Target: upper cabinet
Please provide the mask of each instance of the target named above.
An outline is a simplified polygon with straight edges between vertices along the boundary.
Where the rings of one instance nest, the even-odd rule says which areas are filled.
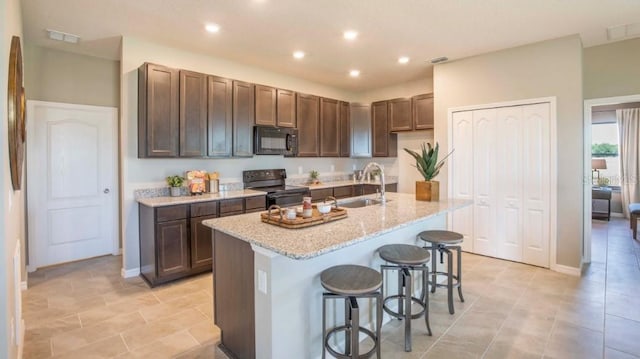
[[[276,126],[276,89],[271,87],[260,85],[255,85],[255,125],[267,125]]]
[[[394,132],[397,131],[409,131],[413,130],[411,100],[410,98],[399,98],[399,99],[388,100],[388,107],[389,121],[390,131]]]
[[[208,76],[208,85],[207,98],[208,110],[207,114],[208,130],[208,156],[213,157],[228,157],[232,156],[233,100],[233,81],[229,79],[213,76]]]
[[[333,99],[321,98],[320,101],[320,156],[325,157],[338,157],[340,154],[340,137],[339,114],[339,102]]]
[[[371,106],[367,104],[354,104],[350,104],[350,114],[349,118],[351,125],[351,157],[372,157],[372,133]]]
[[[381,101],[372,103],[372,137],[373,157],[393,157],[397,156],[397,135],[390,132],[389,127],[389,106],[388,101]]]
[[[411,100],[412,106],[413,128],[416,130],[434,129],[434,98],[433,93],[429,94],[425,94],[414,96]]]
[[[179,110],[179,136],[180,157],[201,157],[206,156],[207,148],[207,76],[204,74],[182,70],[180,70],[179,75],[180,79]]]
[[[237,81],[233,81],[233,157],[249,157],[253,156],[253,130],[255,114],[254,109],[254,84]]]
[[[281,89],[277,89],[277,102],[276,100],[277,108],[276,114],[277,118],[277,126],[295,128],[297,124],[296,123],[296,103],[295,92]]]
[[[298,93],[296,97],[296,112],[298,132],[298,157],[316,157],[320,155],[319,132],[319,97],[312,95],[302,94]]]
[[[348,102],[341,101],[339,104],[339,112],[340,152],[340,157],[349,157],[351,153],[351,135],[350,112],[350,106]]]
[[[179,70],[168,68],[163,66],[146,63],[138,69],[138,157],[142,158],[149,157],[177,157],[179,153]]]

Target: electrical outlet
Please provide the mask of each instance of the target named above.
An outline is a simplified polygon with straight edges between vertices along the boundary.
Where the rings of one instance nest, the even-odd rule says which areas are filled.
[[[258,270],[258,290],[263,293],[267,295],[267,275],[266,271]]]

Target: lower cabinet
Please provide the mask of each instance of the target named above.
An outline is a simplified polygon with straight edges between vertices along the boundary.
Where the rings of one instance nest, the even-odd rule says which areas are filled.
[[[191,260],[191,268],[202,268],[208,270],[212,269],[212,229],[204,225],[202,222],[209,219],[216,218],[216,214],[211,216],[196,217],[191,219],[191,234],[190,238]]]
[[[338,199],[353,197],[364,195],[379,193],[380,186],[375,184],[366,184],[358,184],[326,188],[310,190],[312,201],[315,202],[323,201],[327,197],[332,196]],[[385,185],[385,192],[397,192],[397,184],[395,183]]]
[[[189,258],[189,244],[187,219],[159,223],[156,225],[157,233],[156,245],[158,249],[157,267],[158,277],[169,277],[189,271],[190,267]]]

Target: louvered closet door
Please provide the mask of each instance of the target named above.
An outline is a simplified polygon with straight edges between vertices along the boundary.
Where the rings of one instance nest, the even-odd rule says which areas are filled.
[[[550,108],[549,103],[522,106],[524,127],[523,132],[523,181],[524,188],[523,217],[523,262],[544,267],[549,267],[550,219]]]
[[[454,198],[473,200],[473,120],[473,111],[466,111],[453,113],[452,132],[452,140],[454,151],[450,159],[452,188]],[[467,206],[453,212],[451,219],[451,230],[460,233],[464,235],[464,241],[461,248],[465,251],[473,251],[473,206]]]
[[[516,261],[522,261],[523,255],[523,181],[522,177],[524,164],[523,159],[523,106],[501,107],[497,109],[497,138],[495,144],[495,151],[497,158],[496,176],[493,183],[497,195],[496,218],[496,243],[497,257]]]
[[[474,253],[496,257],[497,249],[495,237],[496,227],[496,208],[495,187],[494,183],[496,178],[496,109],[473,110],[473,193],[474,198],[473,213],[473,228],[474,236],[473,249]]]

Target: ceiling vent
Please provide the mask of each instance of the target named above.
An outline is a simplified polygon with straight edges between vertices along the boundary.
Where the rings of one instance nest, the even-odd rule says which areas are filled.
[[[79,42],[80,37],[77,35],[66,33],[59,31],[48,29],[47,28],[48,37],[53,40],[60,41],[62,41],[75,44]]]
[[[613,26],[607,28],[607,40],[611,41],[640,36],[640,23],[635,23],[633,24],[629,24]]]
[[[430,61],[432,64],[436,64],[445,62],[449,60],[448,57],[438,57],[430,60]]]

